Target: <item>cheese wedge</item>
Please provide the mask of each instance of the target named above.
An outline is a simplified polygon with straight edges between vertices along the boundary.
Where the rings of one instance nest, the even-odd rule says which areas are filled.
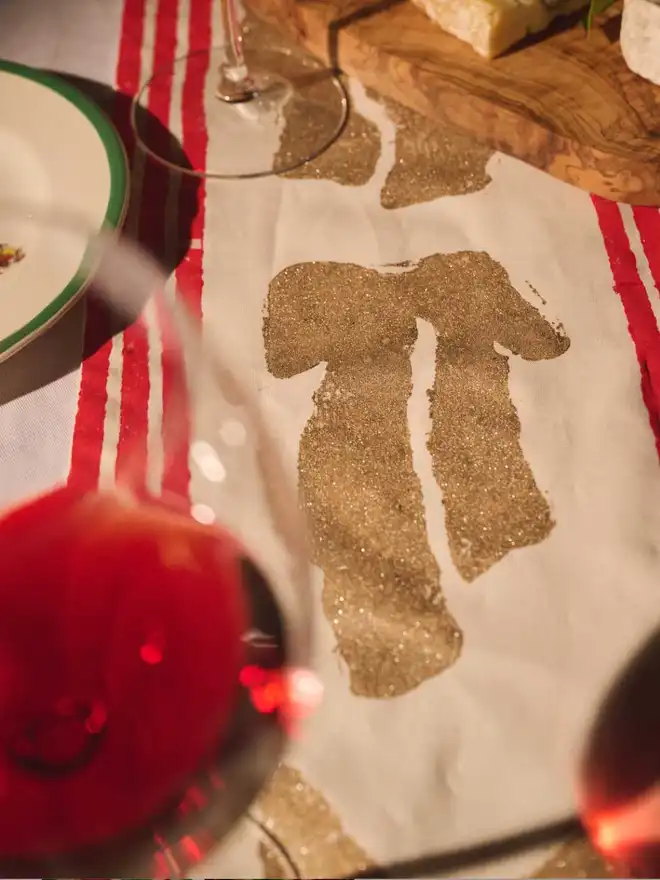
[[[623,13],[620,43],[622,54],[629,68],[635,73],[660,86],[660,0],[627,0]]]
[[[423,9],[431,19],[447,32],[470,44],[475,51],[487,58],[495,58],[529,34],[543,31],[557,17],[571,13],[588,6],[588,0],[412,0],[415,4]]]

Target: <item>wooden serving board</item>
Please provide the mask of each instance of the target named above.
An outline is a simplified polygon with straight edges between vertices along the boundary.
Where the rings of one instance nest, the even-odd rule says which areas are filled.
[[[447,123],[576,186],[611,199],[639,205],[660,205],[660,89],[632,73],[623,61],[619,46],[620,10],[613,6],[588,36],[580,22],[560,23],[541,38],[533,39],[494,61],[485,61],[467,45],[444,32],[407,0],[246,0],[255,15],[289,33],[314,54],[362,81],[365,85],[441,123]]]

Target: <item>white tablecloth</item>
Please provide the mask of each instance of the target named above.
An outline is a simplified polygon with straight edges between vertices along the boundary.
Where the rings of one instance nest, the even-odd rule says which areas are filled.
[[[406,318],[418,334],[410,337],[407,415],[412,461],[424,497],[421,513],[449,609],[464,635],[463,654],[449,670],[417,681],[392,700],[358,693],[356,673],[337,652],[337,622],[321,612],[319,571],[316,664],[325,684],[327,698],[261,807],[307,877],[356,869],[364,853],[380,862],[506,833],[564,814],[572,808],[574,769],[587,724],[608,680],[656,620],[660,533],[658,452],[641,392],[640,368],[591,197],[497,153],[487,161],[490,179],[460,194],[412,199],[407,207],[382,207],[379,195],[395,163],[395,120],[355,85],[353,92],[359,110],[380,136],[379,152],[363,182],[344,186],[321,169],[316,178],[213,184],[208,187],[203,227],[192,249],[203,252],[203,320],[234,327],[252,378],[293,463],[308,420],[327,410],[334,387],[345,393],[346,374],[336,347],[329,354],[324,339],[342,335],[331,322],[342,320],[359,345],[360,308],[334,297],[352,295],[374,279],[351,268],[353,294],[341,290],[335,273],[324,288],[315,272],[328,272],[328,262],[382,269],[437,254],[486,252],[491,262],[503,267],[521,300],[520,310],[546,327],[560,326],[571,347],[560,346],[552,356],[534,354],[533,330],[519,327],[519,341],[496,340],[496,350],[509,357],[508,391],[521,425],[520,445],[540,498],[546,499],[554,527],[481,567],[477,577],[460,565],[426,443],[430,425],[427,391],[433,384],[437,340],[444,337],[421,306]],[[71,352],[81,350],[83,308],[3,369],[28,383],[37,359],[63,357],[65,376],[0,408],[0,502],[43,488],[67,477],[81,376]],[[123,5],[118,0],[8,0],[0,7],[0,55],[110,83],[115,81]],[[631,209],[605,220],[615,273],[632,272],[635,291],[658,315],[660,299]],[[199,876],[263,876],[256,831],[246,829]],[[148,72],[157,39],[156,19],[177,13],[176,53],[187,50],[188,2],[147,0],[142,54],[142,77]],[[270,319],[281,322],[279,340],[263,340],[263,314],[271,281],[289,266],[319,262],[324,268],[304,267],[282,302],[271,287]],[[537,870],[549,853],[533,854],[465,874],[492,877],[521,876]],[[296,298],[296,282],[324,298],[323,322],[318,327]],[[121,349],[115,344],[107,383],[111,415],[121,396]],[[387,425],[387,414],[374,409],[374,432]],[[367,531],[354,534],[354,546],[377,539]],[[180,131],[181,106],[172,106],[172,128]],[[336,439],[315,428],[327,453]],[[396,485],[373,488],[396,498]],[[329,586],[338,573],[323,562]],[[383,317],[381,345],[387,345],[387,323]],[[381,454],[376,443],[367,454],[375,459]]]

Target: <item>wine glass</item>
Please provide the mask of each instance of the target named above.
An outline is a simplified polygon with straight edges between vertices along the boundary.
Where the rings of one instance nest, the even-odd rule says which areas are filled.
[[[580,782],[580,805],[585,825],[596,846],[626,877],[660,877],[660,703],[657,698],[660,687],[660,630],[656,630],[629,662],[613,684],[599,712],[590,735],[584,758]]]
[[[153,332],[149,315],[157,315],[163,354],[163,384],[168,390],[160,437],[130,447],[121,464],[103,467],[91,490],[74,479],[39,496],[18,500],[0,514],[0,873],[4,876],[184,877],[204,859],[243,814],[276,765],[289,735],[319,696],[319,685],[308,670],[310,595],[304,537],[293,481],[287,476],[229,338],[208,340],[177,299],[165,296],[166,276],[138,246],[108,231],[92,234],[79,221],[46,215],[33,208],[0,205],[0,226],[5,238],[24,249],[24,258],[2,273],[0,291],[6,296],[45,272],[58,283],[74,276],[92,281],[86,296],[128,323],[141,322]]]
[[[348,111],[347,94],[337,74],[297,48],[287,49],[272,47],[260,31],[243,30],[238,0],[219,0],[217,8],[221,20],[225,43],[207,50],[193,51],[156,71],[144,85],[133,103],[132,122],[138,144],[154,159],[180,172],[200,177],[227,178],[251,178],[287,172],[318,156],[335,141],[345,125]],[[206,148],[189,157],[190,163],[160,138],[144,109],[156,112],[158,108],[169,107],[172,93],[181,93],[187,105],[186,136],[197,144],[204,143]],[[293,12],[296,0],[290,0]]]
[[[552,823],[520,831],[503,838],[479,842],[453,851],[431,854],[369,869],[355,877],[341,880],[363,880],[388,877],[411,878],[447,876],[470,867],[539,848],[587,837],[609,866],[609,877],[660,878],[660,702],[657,698],[660,687],[660,629],[656,628],[644,644],[634,652],[612,683],[599,707],[585,742],[576,780],[576,812]]]

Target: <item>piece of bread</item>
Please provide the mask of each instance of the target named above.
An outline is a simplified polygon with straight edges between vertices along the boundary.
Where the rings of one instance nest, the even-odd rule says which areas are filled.
[[[479,54],[487,58],[495,58],[529,34],[544,30],[555,18],[574,12],[587,6],[589,0],[412,0],[415,4],[423,9],[431,19],[447,32],[470,44]]]

